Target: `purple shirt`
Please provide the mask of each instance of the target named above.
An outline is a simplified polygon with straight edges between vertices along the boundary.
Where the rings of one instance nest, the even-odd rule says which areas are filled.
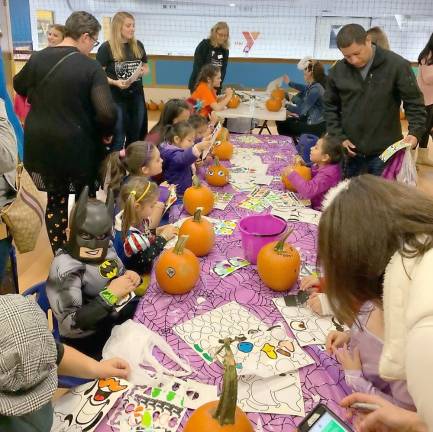
[[[193,152],[193,146],[187,149],[183,149],[164,141],[160,146],[160,153],[163,160],[163,174],[168,183],[177,185],[177,195],[179,196],[183,195],[186,189],[192,185],[192,175],[191,166],[197,159]]]
[[[350,331],[350,349],[358,347],[362,366],[362,370],[346,370],[345,375],[346,383],[356,392],[375,394],[384,398],[406,409],[415,410],[414,403],[407,390],[407,386],[405,381],[386,381],[379,376],[379,363],[383,347],[383,341],[368,330],[367,325],[370,315],[374,308],[372,303],[366,302],[362,307],[357,317],[358,323],[353,324]]]
[[[339,164],[327,164],[320,167],[314,164],[311,169],[312,177],[311,181],[306,180],[294,171],[288,176],[288,179],[296,189],[300,197],[304,199],[310,199],[311,201],[312,208],[316,210],[321,210],[322,202],[324,197],[328,190],[337,185],[341,179],[341,169]]]

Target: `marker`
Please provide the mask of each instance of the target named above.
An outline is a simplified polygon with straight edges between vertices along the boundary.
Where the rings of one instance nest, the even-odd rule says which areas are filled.
[[[364,411],[374,411],[379,409],[380,407],[379,405],[375,404],[367,403],[357,402],[350,405],[350,408],[359,410]]]

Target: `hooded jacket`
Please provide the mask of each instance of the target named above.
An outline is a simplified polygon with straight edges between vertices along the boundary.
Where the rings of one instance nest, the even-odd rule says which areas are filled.
[[[356,153],[363,155],[379,155],[390,145],[403,138],[400,120],[400,106],[402,101],[408,122],[409,134],[420,139],[425,130],[426,115],[423,98],[417,84],[416,79],[409,62],[392,51],[385,50],[377,46],[373,62],[365,80],[361,76],[360,71],[345,60],[338,61],[331,69],[328,76],[327,86],[324,97],[325,117],[328,133],[339,138],[343,141],[349,139],[356,147]]]

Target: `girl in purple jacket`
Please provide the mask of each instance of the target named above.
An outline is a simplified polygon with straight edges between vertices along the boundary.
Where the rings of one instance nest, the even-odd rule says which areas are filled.
[[[163,173],[164,177],[169,183],[177,185],[177,193],[178,197],[183,195],[186,189],[192,185],[192,175],[191,166],[199,157],[203,151],[208,149],[212,146],[210,140],[204,140],[194,145],[195,131],[191,125],[185,121],[168,127],[165,136],[165,140],[160,146],[160,152],[163,163]]]
[[[303,199],[311,199],[312,209],[321,210],[322,202],[324,197],[328,190],[337,185],[341,179],[341,170],[340,163],[343,155],[340,141],[336,138],[328,135],[325,135],[317,141],[316,145],[311,148],[310,154],[310,158],[313,165],[311,170],[312,180],[306,180],[293,170],[293,166],[286,167],[283,171],[283,176],[287,176],[288,179],[296,189],[299,195]]]

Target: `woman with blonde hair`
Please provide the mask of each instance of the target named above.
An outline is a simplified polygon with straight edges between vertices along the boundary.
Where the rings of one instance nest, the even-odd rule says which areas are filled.
[[[227,23],[222,21],[216,23],[211,29],[209,38],[202,40],[196,48],[194,55],[194,59],[193,70],[190,77],[188,86],[192,94],[197,85],[197,78],[204,65],[211,64],[221,69],[221,86],[225,77],[229,54],[229,28]]]
[[[118,118],[111,150],[119,150],[133,142],[142,140],[147,133],[147,113],[141,77],[149,72],[146,53],[143,44],[135,38],[135,19],[129,12],[119,12],[114,15],[111,24],[111,32],[109,40],[103,43],[99,49],[96,58],[105,70],[114,100],[117,106]],[[140,68],[139,74],[134,82],[130,79],[138,68]]]

